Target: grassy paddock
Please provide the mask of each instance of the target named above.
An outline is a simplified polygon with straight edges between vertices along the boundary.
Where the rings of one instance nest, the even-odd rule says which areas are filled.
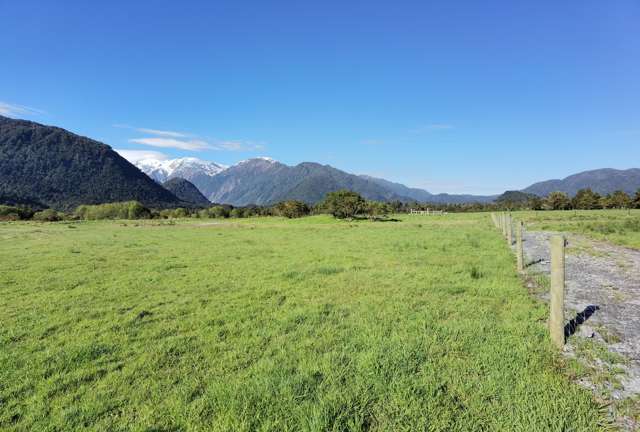
[[[545,329],[546,308],[527,295],[514,271],[514,259],[486,214],[437,217],[404,217],[401,222],[337,222],[323,216],[290,221],[274,218],[227,221],[180,221],[173,225],[152,221],[62,224],[0,223],[0,430],[390,430],[468,431],[473,430],[597,430],[603,426],[603,415],[588,391],[569,382],[563,362],[550,346]]]
[[[532,211],[514,212],[514,217],[525,221],[529,229],[573,232],[585,235],[599,240],[603,240],[629,247],[640,249],[640,209],[632,210],[580,210],[558,211]]]

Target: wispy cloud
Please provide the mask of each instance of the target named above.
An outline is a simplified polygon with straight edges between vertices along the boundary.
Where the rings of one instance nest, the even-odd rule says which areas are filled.
[[[165,154],[160,152],[148,150],[134,150],[118,149],[114,150],[130,162],[134,163],[140,160],[147,159],[165,160],[169,157]]]
[[[207,139],[201,138],[196,135],[191,133],[157,129],[136,127],[125,124],[114,124],[113,126],[119,128],[130,129],[150,136],[128,139],[130,143],[162,148],[171,148],[189,151],[215,150],[224,151],[240,151],[245,152],[262,150],[266,147],[263,143],[243,140],[227,140]]]
[[[182,132],[162,130],[157,129],[143,128],[134,127],[129,125],[123,124],[114,124],[113,126],[117,128],[130,129],[142,133],[158,136],[177,138],[184,138],[192,136],[192,135]]]
[[[141,138],[129,139],[129,142],[139,144],[163,148],[172,148],[191,151],[199,151],[208,149],[212,149],[214,148],[205,141],[197,139],[186,140],[182,140],[174,138],[152,137],[145,138]]]
[[[15,117],[35,115],[41,115],[46,113],[42,110],[34,108],[15,104],[12,104],[0,101],[0,115],[11,117]]]

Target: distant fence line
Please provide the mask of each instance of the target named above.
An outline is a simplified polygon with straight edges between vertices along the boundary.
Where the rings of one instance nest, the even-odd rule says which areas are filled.
[[[550,238],[551,263],[550,282],[551,280],[550,291],[549,328],[551,340],[561,350],[565,343],[564,316],[565,270],[565,254],[566,240],[564,236],[560,235],[555,235]],[[501,231],[510,249],[513,245],[513,241],[514,225],[511,214],[507,212],[502,212],[498,213],[490,213],[494,226]],[[525,271],[523,242],[524,224],[521,220],[516,223],[516,246],[515,251],[517,259],[517,270],[521,273]]]

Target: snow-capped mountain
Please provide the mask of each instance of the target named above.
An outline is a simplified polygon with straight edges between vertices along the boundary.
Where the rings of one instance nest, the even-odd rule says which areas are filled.
[[[170,179],[178,177],[183,178],[195,184],[194,180],[200,177],[211,177],[226,169],[227,166],[210,161],[206,161],[192,157],[186,157],[182,158],[165,160],[151,159],[144,159],[134,162],[139,169],[158,182],[163,183]]]
[[[244,206],[253,204],[266,205],[289,199],[295,199],[317,204],[329,192],[342,189],[354,190],[367,199],[382,201],[407,201],[416,200],[434,202],[458,202],[491,201],[493,197],[480,197],[449,195],[433,195],[428,192],[379,179],[351,174],[326,165],[306,162],[293,166],[289,166],[268,157],[257,157],[241,161],[229,167],[191,157],[169,160],[143,159],[135,162],[136,166],[158,182],[180,177],[190,181],[210,202]]]

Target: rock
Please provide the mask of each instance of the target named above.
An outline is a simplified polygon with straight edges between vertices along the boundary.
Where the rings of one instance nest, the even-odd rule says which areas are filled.
[[[595,332],[593,328],[589,326],[585,325],[581,325],[578,329],[577,336],[585,338],[594,338],[595,336]]]

